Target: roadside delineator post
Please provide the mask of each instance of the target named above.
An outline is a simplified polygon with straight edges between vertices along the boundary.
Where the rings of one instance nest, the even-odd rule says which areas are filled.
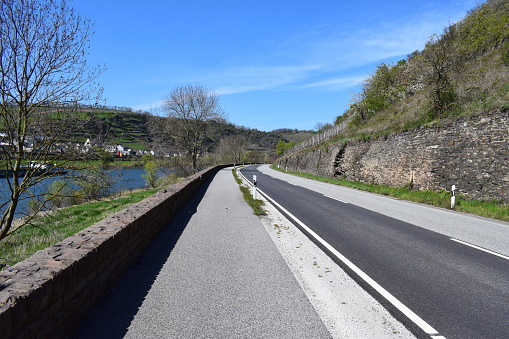
[[[257,198],[257,180],[256,175],[253,175],[253,199],[256,200]]]
[[[452,185],[451,190],[451,209],[454,209],[455,205],[455,201],[456,197],[455,195],[456,187],[455,185]]]

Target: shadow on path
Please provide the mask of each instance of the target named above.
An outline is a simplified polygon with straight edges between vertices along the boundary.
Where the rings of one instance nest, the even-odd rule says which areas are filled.
[[[164,229],[141,255],[136,262],[91,314],[71,337],[75,339],[88,338],[107,338],[112,339],[123,338],[143,301],[164,264],[171,253],[192,216],[197,211],[197,207],[201,201],[214,176],[212,176],[179,211],[168,223]]]

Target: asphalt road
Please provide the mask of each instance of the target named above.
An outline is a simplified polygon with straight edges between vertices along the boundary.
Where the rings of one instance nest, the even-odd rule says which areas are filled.
[[[218,172],[179,212],[140,258],[137,263],[74,334],[73,338],[289,338],[330,338],[331,336],[260,221],[244,201],[230,169],[225,169]]]
[[[402,303],[433,328],[438,333],[427,333],[438,337],[455,338],[509,338],[509,261],[507,255],[509,248],[509,224],[416,204],[295,177],[270,170],[267,166],[262,166],[260,171],[252,165],[241,171],[249,180],[256,174],[259,189],[276,201]],[[379,300],[412,328],[416,328],[407,317],[387,300]],[[378,299],[385,299],[377,291],[357,276],[360,283]],[[467,245],[454,239],[477,246],[489,252]]]

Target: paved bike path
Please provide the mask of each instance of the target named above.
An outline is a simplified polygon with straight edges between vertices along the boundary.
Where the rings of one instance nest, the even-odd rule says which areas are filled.
[[[103,303],[76,333],[74,338],[290,338],[330,338],[330,335],[260,221],[244,201],[229,168],[218,172],[209,184],[173,218],[169,226]]]

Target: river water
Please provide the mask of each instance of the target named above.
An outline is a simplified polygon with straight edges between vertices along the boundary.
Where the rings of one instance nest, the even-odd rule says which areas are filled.
[[[116,193],[122,191],[148,187],[146,180],[141,175],[146,173],[143,168],[127,168],[123,169],[116,169],[109,174],[116,180],[109,190],[110,194]],[[7,185],[7,178],[0,178],[0,203],[5,203],[9,198],[10,192]],[[47,189],[55,179],[48,179],[32,188],[33,192],[37,194],[46,192]],[[21,200],[18,209],[18,215],[22,212],[26,212],[28,208],[29,199]],[[0,213],[4,213],[5,209],[0,208]]]

